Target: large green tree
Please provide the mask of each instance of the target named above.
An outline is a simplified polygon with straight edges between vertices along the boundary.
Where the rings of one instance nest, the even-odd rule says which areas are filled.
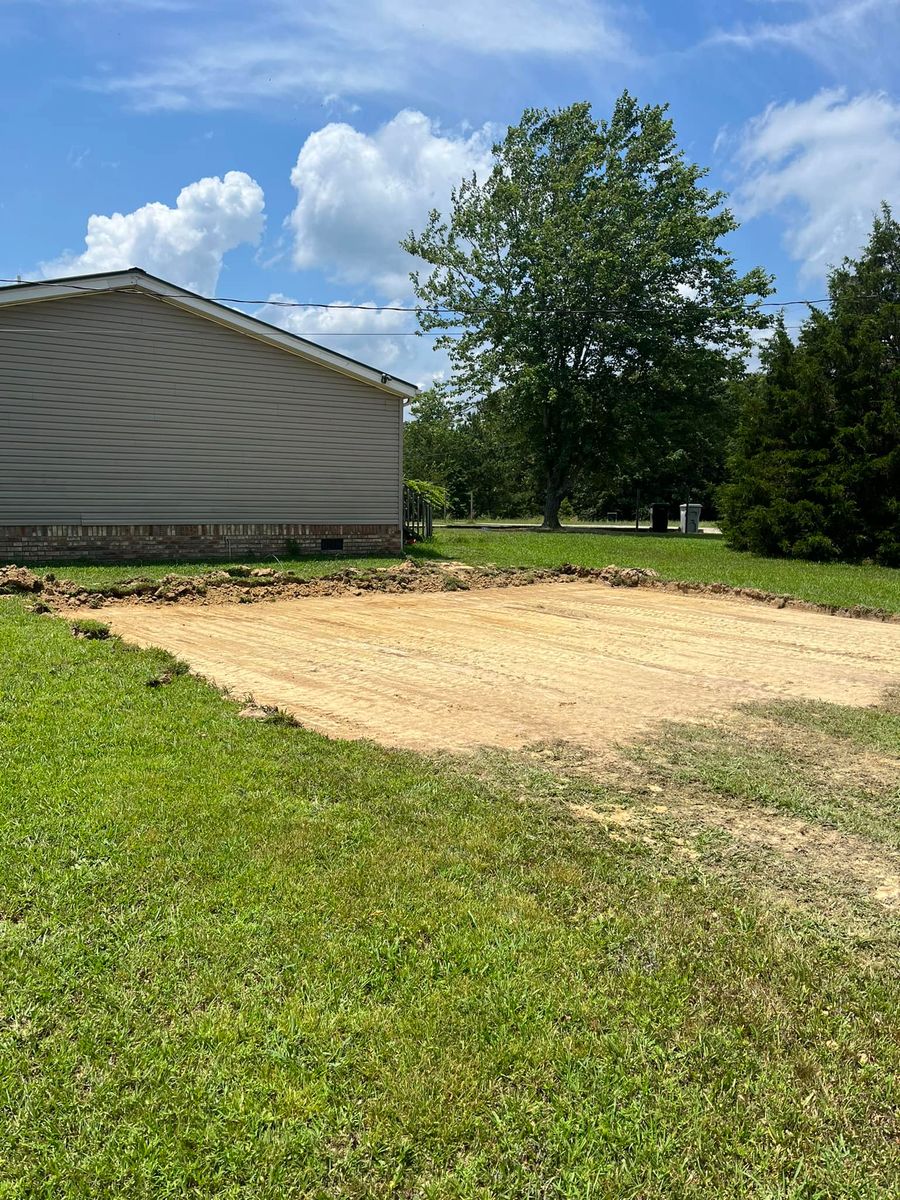
[[[847,260],[829,276],[829,311],[814,310],[805,322],[795,346],[781,323],[762,357],[762,372],[748,385],[730,464],[730,479],[721,496],[724,529],[732,546],[761,553],[825,559],[873,559],[887,565],[900,565],[900,226],[885,205],[859,260]]]
[[[741,277],[721,241],[736,225],[720,194],[702,187],[703,169],[685,160],[663,106],[641,107],[627,92],[620,97],[609,120],[595,121],[586,102],[559,111],[529,110],[494,148],[494,166],[485,179],[464,179],[452,195],[449,216],[433,211],[423,232],[410,234],[403,245],[428,266],[413,274],[423,329],[448,331],[436,342],[450,354],[455,392],[468,405],[499,397],[506,417],[531,447],[542,494],[545,527],[557,528],[560,503],[582,477],[613,476],[624,430],[640,428],[639,414],[692,395],[692,379],[718,384],[732,372],[749,345],[749,330],[764,320],[748,299],[768,293],[770,281],[759,268]]]

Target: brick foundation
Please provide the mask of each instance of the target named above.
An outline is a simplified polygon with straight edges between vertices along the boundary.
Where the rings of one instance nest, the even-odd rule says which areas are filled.
[[[381,552],[399,552],[402,543],[399,525],[377,524],[324,524],[238,523],[234,524],[46,525],[0,526],[0,561],[27,564],[82,561],[116,563],[126,562],[239,560],[243,558],[266,558],[321,553],[321,539],[343,538],[343,553],[362,555]]]

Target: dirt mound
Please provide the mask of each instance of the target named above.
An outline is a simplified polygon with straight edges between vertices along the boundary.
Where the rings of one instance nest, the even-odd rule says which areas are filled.
[[[452,561],[420,564],[410,559],[396,566],[369,569],[347,568],[322,577],[308,578],[287,571],[238,565],[200,575],[169,574],[154,581],[141,576],[90,591],[70,581],[52,579],[46,583],[45,596],[60,608],[79,608],[123,604],[189,603],[211,605],[329,596],[361,595],[369,593],[428,593],[519,586],[556,580],[592,579],[609,585],[634,587],[658,582],[658,574],[651,569],[610,566],[594,569],[565,565],[558,569],[476,566]]]
[[[155,580],[139,576],[96,589],[86,589],[77,584],[48,575],[42,580],[27,568],[12,566],[0,569],[0,591],[35,592],[43,590],[44,599],[58,609],[96,608],[120,604],[173,604],[212,605],[375,593],[428,593],[526,586],[535,583],[578,580],[591,581],[613,587],[650,588],[672,592],[752,601],[776,607],[891,622],[900,621],[900,615],[873,607],[824,605],[754,588],[738,588],[722,583],[664,580],[651,568],[622,567],[613,564],[600,568],[564,564],[557,568],[478,566],[451,561],[424,562],[406,560],[398,565],[362,569],[348,567],[320,577],[310,578],[272,568],[257,568],[243,564],[195,576],[172,573]]]
[[[662,580],[653,569],[621,568],[614,565],[598,569],[565,565],[558,569],[560,575],[573,575],[579,578],[598,579],[613,586],[631,586],[650,587],[671,592],[748,600],[778,608],[790,608],[860,619],[868,619],[886,622],[900,622],[900,614],[875,607],[861,605],[849,606],[828,605],[805,600],[788,594],[773,593],[760,589],[745,587],[736,587],[720,582],[707,583],[681,580]]]
[[[366,569],[348,568],[317,578],[307,578],[285,571],[241,565],[201,575],[187,576],[172,573],[157,580],[137,578],[89,591],[71,582],[60,580],[47,585],[47,598],[62,608],[95,607],[120,604],[151,604],[188,603],[196,605],[214,605],[329,596],[361,595],[374,592],[391,594],[439,592],[497,587],[520,586],[561,577],[560,573],[552,570],[525,570],[517,568],[471,567],[463,568],[462,564],[419,564],[408,560],[396,566]]]
[[[582,579],[594,579],[615,586],[635,587],[642,586],[656,586],[659,580],[659,574],[653,568],[625,568],[612,564],[602,568],[577,567],[570,564],[563,564],[558,573],[564,577],[571,576]]]
[[[14,565],[0,566],[0,594],[33,593],[41,591],[43,587],[43,582],[41,578],[27,568]]]

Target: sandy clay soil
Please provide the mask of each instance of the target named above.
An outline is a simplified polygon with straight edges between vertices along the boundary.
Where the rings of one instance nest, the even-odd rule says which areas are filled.
[[[563,740],[599,750],[646,735],[660,720],[706,720],[743,701],[804,698],[858,705],[876,704],[888,689],[900,686],[900,626],[705,596],[686,596],[642,588],[616,589],[576,579],[521,587],[417,594],[372,594],[280,600],[260,604],[182,605],[113,605],[88,612],[132,643],[165,647],[211,681],[262,706],[277,706],[295,715],[303,725],[333,736],[373,739],[385,744],[423,750],[466,751],[482,745],[518,749],[537,742]]]

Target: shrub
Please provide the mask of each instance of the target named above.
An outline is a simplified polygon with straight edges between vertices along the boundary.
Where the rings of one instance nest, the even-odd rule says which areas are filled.
[[[431,504],[434,509],[442,511],[448,507],[448,492],[446,487],[429,481],[421,480],[411,480],[407,479],[404,485],[411,491],[421,496]]]
[[[840,557],[840,550],[831,539],[821,533],[812,533],[798,539],[790,546],[790,556],[809,559],[815,561],[832,561]]]

